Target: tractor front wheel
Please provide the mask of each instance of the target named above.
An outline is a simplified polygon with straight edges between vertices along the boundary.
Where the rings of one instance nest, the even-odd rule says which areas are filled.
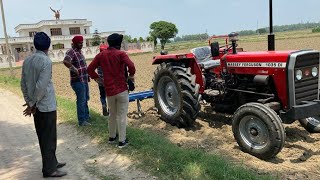
[[[178,127],[188,127],[192,126],[200,110],[200,106],[199,101],[200,97],[199,92],[199,85],[195,81],[196,77],[191,73],[191,69],[180,66],[174,65],[167,63],[161,63],[157,68],[154,74],[153,85],[155,106],[162,118],[167,122]]]
[[[248,103],[238,108],[234,115],[233,119],[232,128],[234,136],[241,149],[246,152],[261,159],[266,160],[272,158],[278,154],[284,146],[285,138],[285,131],[282,124],[280,117],[276,113],[276,112],[269,107],[259,103]]]

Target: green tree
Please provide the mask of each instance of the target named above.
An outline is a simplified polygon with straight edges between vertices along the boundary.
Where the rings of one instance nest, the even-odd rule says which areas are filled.
[[[158,43],[156,34],[154,32],[150,32],[150,36],[151,34],[150,38],[151,42],[152,40],[154,44],[154,49],[157,49],[157,43]]]
[[[100,38],[99,33],[97,29],[96,29],[93,35],[92,46],[97,46],[101,44],[101,36]]]
[[[312,33],[316,33],[320,32],[320,27],[317,27],[312,29]]]
[[[132,43],[133,41],[131,36],[129,35],[124,35],[124,41],[127,41],[128,43]]]
[[[133,43],[137,43],[138,39],[136,38],[134,38],[133,41]]]
[[[259,34],[264,34],[268,32],[267,29],[268,28],[259,28],[261,29],[257,29],[256,32]]]
[[[141,42],[145,42],[146,41],[142,38],[144,37],[139,37],[139,41]]]
[[[168,22],[164,21],[161,21],[157,22],[153,22],[150,26],[150,35],[153,37],[155,37],[154,42],[156,48],[156,45],[157,37],[160,41],[161,45],[161,49],[164,49],[165,45],[170,38],[174,38],[178,32],[178,29],[177,29],[175,24]]]

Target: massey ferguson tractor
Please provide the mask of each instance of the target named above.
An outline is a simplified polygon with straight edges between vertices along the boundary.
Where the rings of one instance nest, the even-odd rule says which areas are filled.
[[[188,127],[192,126],[200,111],[200,101],[209,102],[216,112],[227,112],[233,114],[232,127],[234,137],[242,150],[261,159],[269,159],[277,155],[283,147],[285,142],[285,130],[282,123],[290,124],[298,120],[310,133],[320,133],[319,118],[320,112],[319,89],[319,51],[311,50],[274,51],[274,36],[272,32],[272,2],[270,8],[270,34],[268,38],[268,51],[246,52],[237,47],[237,32],[224,36],[213,36],[209,41],[209,46],[192,49],[192,53],[180,54],[163,54],[153,58],[153,64],[158,65],[154,73],[153,84],[155,106],[164,121],[179,127]],[[217,40],[223,38],[225,42],[221,46]]]

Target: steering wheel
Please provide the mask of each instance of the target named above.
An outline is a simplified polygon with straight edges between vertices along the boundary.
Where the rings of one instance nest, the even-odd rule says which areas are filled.
[[[226,51],[227,52],[232,49],[232,44],[226,44],[228,45],[219,46],[219,48],[223,48],[225,52]],[[228,47],[228,48],[225,47],[229,46]],[[236,46],[237,46],[237,45],[236,44]]]

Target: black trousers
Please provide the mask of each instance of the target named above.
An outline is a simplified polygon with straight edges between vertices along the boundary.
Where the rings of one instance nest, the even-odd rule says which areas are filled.
[[[56,123],[57,121],[57,115],[56,111],[50,112],[41,112],[37,109],[36,113],[34,115],[34,120],[36,131],[38,137],[42,158],[42,173],[45,174],[51,174],[57,170],[57,166],[58,162],[56,157],[57,135]]]

